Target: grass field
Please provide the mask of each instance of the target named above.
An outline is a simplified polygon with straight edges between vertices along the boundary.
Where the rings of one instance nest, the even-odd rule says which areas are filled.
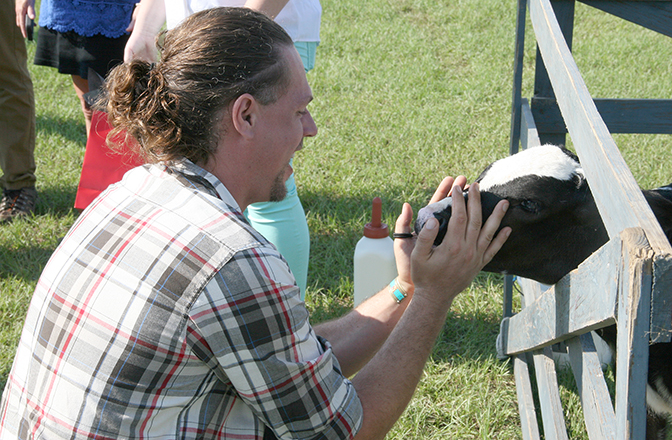
[[[410,202],[416,210],[425,203],[443,176],[462,174],[473,180],[488,163],[507,154],[508,146],[516,4],[512,1],[373,0],[366,2],[323,0],[322,42],[318,50],[316,68],[307,75],[316,98],[310,108],[319,128],[318,136],[307,141],[294,162],[300,194],[310,224],[312,249],[307,304],[317,322],[345,314],[352,306],[352,255],[363,226],[368,220],[371,199],[376,196],[383,198],[385,221],[392,226],[403,202]],[[511,364],[495,359],[495,339],[499,329],[502,277],[482,273],[455,303],[411,405],[388,437],[392,439],[513,439],[521,437]],[[31,66],[36,95],[37,115],[38,208],[35,218],[0,227],[0,387],[6,381],[29,299],[44,264],[79,214],[72,209],[85,147],[84,122],[69,78],[48,68]],[[577,3],[574,53],[593,97],[666,98],[672,97],[672,45],[669,39]],[[649,187],[671,183],[670,138],[665,136],[621,135],[615,139],[640,186]],[[560,374],[570,439],[587,438],[570,375]],[[524,96],[532,96],[534,37],[528,32],[525,51]]]

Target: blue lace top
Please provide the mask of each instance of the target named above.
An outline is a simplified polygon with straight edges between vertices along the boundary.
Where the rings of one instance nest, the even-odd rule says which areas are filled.
[[[89,37],[97,34],[101,34],[107,37],[116,38],[123,35],[130,22],[134,6],[139,0],[42,0],[40,8],[39,25],[60,32],[73,31],[78,34]]]

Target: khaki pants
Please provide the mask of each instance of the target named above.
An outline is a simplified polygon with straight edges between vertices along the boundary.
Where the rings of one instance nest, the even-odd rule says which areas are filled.
[[[35,184],[35,163],[34,158],[35,136],[35,111],[33,87],[27,66],[27,56],[25,42],[15,22],[14,0],[0,0],[0,168],[4,174],[0,181],[0,185],[6,189],[18,189]]]

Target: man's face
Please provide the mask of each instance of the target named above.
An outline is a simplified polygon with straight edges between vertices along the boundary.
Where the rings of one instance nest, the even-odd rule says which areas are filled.
[[[288,66],[290,81],[286,92],[274,103],[261,107],[260,116],[266,130],[262,147],[260,165],[265,172],[260,173],[261,185],[269,191],[263,199],[273,201],[281,201],[286,195],[286,189],[285,182],[291,175],[293,171],[289,163],[295,152],[302,148],[303,138],[316,135],[317,127],[307,107],[312,99],[312,92],[306,78],[305,71],[299,55],[293,47],[289,47],[284,50]]]

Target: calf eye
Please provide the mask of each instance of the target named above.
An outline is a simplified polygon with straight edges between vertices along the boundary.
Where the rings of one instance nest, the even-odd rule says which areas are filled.
[[[521,201],[519,206],[526,211],[532,213],[536,213],[540,211],[541,207],[540,203],[537,202],[533,200],[525,200]]]

